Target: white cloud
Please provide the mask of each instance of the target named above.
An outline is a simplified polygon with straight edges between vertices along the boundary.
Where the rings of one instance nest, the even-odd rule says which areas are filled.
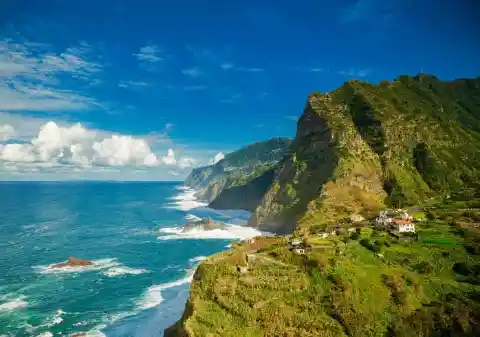
[[[0,141],[6,141],[13,137],[15,134],[15,130],[11,125],[7,124],[2,124],[4,125],[0,125]]]
[[[218,162],[223,159],[224,159],[225,155],[223,152],[218,152],[209,162],[210,165],[216,164]]]
[[[102,164],[112,166],[136,165],[141,166],[155,166],[159,164],[159,162],[155,154],[152,153],[148,143],[142,139],[136,139],[130,136],[125,136],[113,135],[112,137],[93,144],[92,148],[95,152],[93,156],[93,162],[97,164]]]
[[[322,72],[325,70],[322,68],[310,68],[310,71],[313,72]]]
[[[196,161],[194,158],[190,157],[183,157],[178,160],[178,165],[181,169],[186,168],[192,167],[195,165]]]
[[[367,68],[362,69],[350,68],[351,69],[342,70],[338,72],[339,75],[351,77],[364,77],[370,74],[371,72],[371,70]]]
[[[124,88],[130,88],[137,89],[145,87],[149,85],[148,83],[141,81],[120,81],[118,85],[119,87]]]
[[[103,69],[101,64],[91,59],[95,58],[89,45],[82,43],[77,46],[71,47],[59,52],[53,52],[49,45],[24,42],[16,42],[10,39],[0,40],[0,109],[16,111],[20,110],[25,111],[71,111],[88,109],[98,105],[95,100],[77,91],[71,90],[62,85],[65,80],[86,82],[94,79]]]
[[[191,68],[183,69],[182,72],[185,75],[194,78],[198,78],[201,74],[201,72],[199,68],[197,67],[193,67]]]
[[[132,54],[140,61],[143,62],[155,63],[163,60],[163,58],[159,56],[160,52],[160,50],[158,46],[154,45],[151,45],[147,46],[141,47],[139,53]]]
[[[168,149],[168,151],[167,156],[163,156],[162,158],[162,162],[167,165],[175,165],[177,162],[174,151],[172,149]]]
[[[108,134],[104,132],[88,129],[79,124],[68,126],[60,126],[52,121],[42,125],[37,136],[27,143],[14,143],[0,146],[0,160],[5,165],[29,163],[37,167],[47,167],[70,166],[83,167],[128,166],[151,167],[161,165],[157,156],[151,149],[146,140],[127,135]],[[173,156],[173,166],[176,162],[173,150],[169,150],[169,156]]]

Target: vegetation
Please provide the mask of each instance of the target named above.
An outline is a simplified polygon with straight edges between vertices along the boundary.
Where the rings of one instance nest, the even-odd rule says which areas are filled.
[[[274,178],[274,170],[278,162],[287,152],[290,146],[291,140],[287,138],[274,138],[267,141],[255,143],[241,149],[228,154],[216,164],[194,169],[185,181],[186,185],[198,190],[197,196],[202,199],[211,203],[211,207],[238,209],[243,209],[251,211],[259,204],[262,197],[270,185]]]
[[[315,236],[303,237],[308,247],[305,255],[294,254],[290,249],[287,237],[259,237],[252,243],[246,242],[235,244],[233,250],[215,255],[203,262],[197,270],[191,289],[188,313],[173,327],[167,330],[166,336],[406,336],[477,336],[480,328],[480,226],[478,219],[480,209],[468,207],[478,203],[480,199],[453,196],[446,201],[429,205],[417,210],[434,213],[436,218],[417,223],[418,240],[406,243],[379,229],[366,229],[325,239]],[[245,273],[237,270],[239,265],[249,267]],[[358,238],[353,241],[348,235]]]
[[[476,184],[480,177],[480,79],[443,82],[434,77],[421,74],[415,77],[401,76],[393,82],[385,81],[378,85],[353,81],[347,82],[340,88],[327,94],[314,93],[309,97],[304,114],[300,119],[296,138],[292,144],[289,155],[281,164],[276,182],[270,187],[251,220],[251,224],[278,233],[289,233],[295,230],[306,232],[335,223],[351,214],[361,214],[368,218],[386,206],[401,207],[427,203],[434,198],[442,199]]]

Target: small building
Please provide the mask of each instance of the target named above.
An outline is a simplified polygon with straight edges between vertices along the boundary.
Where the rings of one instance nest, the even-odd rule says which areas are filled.
[[[317,235],[322,238],[327,238],[331,235],[330,234],[326,232],[321,232],[323,233],[318,233]]]
[[[302,244],[303,240],[300,238],[293,238],[290,242],[291,245],[294,246],[298,246]]]
[[[238,272],[243,274],[248,272],[248,268],[247,266],[243,266],[237,265],[237,270]]]
[[[292,252],[299,255],[304,255],[305,253],[305,248],[301,247],[296,247],[292,249]]]
[[[411,220],[399,219],[393,219],[391,226],[394,230],[399,232],[400,233],[408,232],[413,233],[415,232],[415,225]]]
[[[255,239],[254,238],[250,238],[248,241],[249,244],[254,244],[255,243]]]
[[[356,232],[356,227],[351,227],[347,229],[348,233],[352,233]]]

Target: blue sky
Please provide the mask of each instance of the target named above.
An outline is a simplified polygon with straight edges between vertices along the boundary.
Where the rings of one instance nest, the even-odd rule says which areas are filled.
[[[141,179],[180,180],[195,166],[207,164],[217,152],[225,153],[246,144],[276,136],[294,136],[296,120],[301,113],[308,94],[314,90],[328,91],[353,78],[374,82],[403,74],[432,73],[445,80],[480,76],[478,23],[479,7],[474,1],[387,1],[371,0],[349,1],[114,1],[20,1],[6,0],[0,6],[0,179]]]

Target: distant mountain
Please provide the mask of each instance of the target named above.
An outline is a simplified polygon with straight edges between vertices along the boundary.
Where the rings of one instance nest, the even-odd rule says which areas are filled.
[[[260,180],[255,180],[267,172],[273,172],[275,166],[282,157],[286,154],[291,143],[291,139],[285,138],[274,138],[269,140],[252,144],[226,155],[225,158],[215,164],[194,169],[185,181],[185,185],[193,188],[197,190],[197,197],[208,202],[213,202],[212,207],[253,210],[259,203],[261,198],[273,179],[274,175],[270,173]],[[221,199],[215,200],[224,190],[225,192]],[[233,192],[227,192],[227,190],[238,186]],[[246,199],[247,192],[253,194]],[[247,185],[246,189],[240,187]],[[222,198],[226,195],[226,199]]]
[[[327,94],[314,93],[308,99],[303,116],[299,119],[296,137],[292,144],[289,156],[278,170],[278,174],[249,223],[265,230],[288,234],[294,230],[311,231],[343,219],[352,214],[370,215],[387,205],[400,206],[415,204],[436,196],[447,196],[451,193],[475,184],[479,180],[480,163],[480,78],[442,82],[438,78],[421,74],[415,77],[401,76],[393,82],[384,81],[377,85],[355,81],[346,82],[341,88]]]

